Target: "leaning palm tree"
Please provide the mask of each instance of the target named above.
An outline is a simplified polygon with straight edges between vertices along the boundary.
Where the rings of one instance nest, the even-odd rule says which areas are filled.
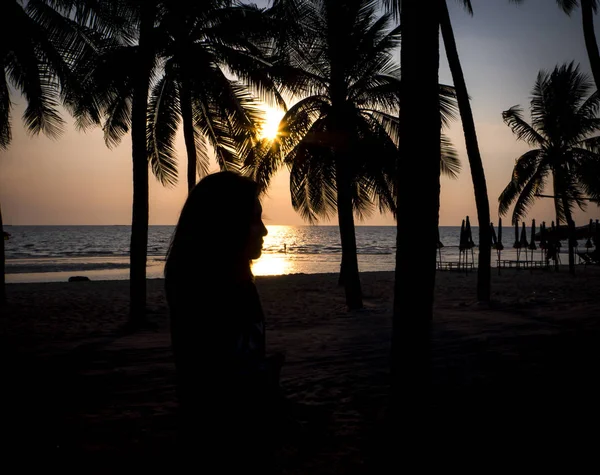
[[[594,23],[594,16],[598,8],[598,0],[556,0],[557,5],[569,16],[579,6],[581,7],[582,19],[582,25],[585,43],[592,73],[597,89],[600,89],[600,52],[596,37]],[[526,0],[510,0],[516,3],[521,3]]]
[[[225,71],[230,70],[238,77],[252,83],[264,98],[268,95],[283,104],[272,81],[267,74],[261,50],[253,44],[245,26],[258,23],[262,12],[255,7],[245,6],[224,6],[219,1],[192,5],[174,4],[168,8],[158,27],[159,56],[162,64],[161,75],[152,88],[148,114],[148,149],[150,160],[157,163],[162,161],[161,154],[170,162],[175,161],[177,155],[174,140],[181,121],[187,152],[187,173],[188,191],[194,187],[198,175],[206,175],[209,165],[208,145],[212,146],[221,169],[239,167],[240,155],[246,144],[253,144],[262,117],[261,110],[249,89],[238,80],[228,78]]]
[[[53,138],[59,137],[64,124],[57,109],[61,103],[70,111],[74,112],[78,109],[92,111],[85,104],[86,95],[82,91],[79,79],[72,71],[86,50],[67,29],[57,28],[53,30],[47,28],[57,14],[55,10],[37,1],[7,0],[3,5],[0,20],[0,100],[0,149],[7,149],[11,141],[11,88],[26,99],[27,105],[23,115],[23,121],[26,128],[33,136],[42,133]],[[0,246],[0,302],[6,301],[5,284],[5,268],[4,237]],[[3,236],[2,219],[0,214],[0,235]]]
[[[486,179],[478,142],[473,114],[458,51],[446,0],[441,3],[440,26],[446,53],[454,84],[464,133],[467,155],[469,160],[479,224],[479,252],[477,282],[477,297],[479,301],[489,301],[491,293],[491,229],[485,224],[490,222],[490,210]],[[471,15],[473,12],[470,0],[460,0]]]
[[[517,158],[510,181],[499,197],[499,213],[504,216],[513,204],[512,220],[513,224],[524,218],[537,197],[542,194],[550,178],[552,182],[557,226],[562,220],[567,223],[569,231],[569,270],[573,274],[575,261],[573,248],[575,225],[571,214],[576,206],[583,210],[587,209],[586,197],[597,201],[600,196],[600,137],[592,135],[600,131],[600,120],[597,115],[600,110],[600,96],[597,91],[590,95],[594,84],[571,63],[556,67],[551,73],[540,71],[533,89],[530,105],[532,124],[525,122],[522,111],[517,105],[502,113],[504,122],[510,127],[518,139],[536,147]]]
[[[264,153],[258,153],[247,164],[253,176],[265,188],[281,164],[290,168],[290,185],[293,206],[309,222],[338,215],[342,245],[342,261],[340,279],[345,288],[348,308],[362,307],[354,227],[354,214],[363,219],[376,209],[395,213],[396,192],[394,181],[397,169],[399,69],[393,60],[393,49],[399,42],[398,30],[389,27],[390,16],[375,17],[375,1],[354,1],[342,3],[335,14],[333,2],[305,2],[311,10],[305,17],[304,30],[310,32],[288,50],[287,65],[278,64],[278,72],[285,72],[283,85],[297,95],[305,95],[282,117],[279,138],[266,146]],[[451,175],[459,169],[456,156],[446,140],[444,171]],[[442,112],[447,117],[452,115],[453,93],[450,88],[442,87],[446,106]]]
[[[596,37],[594,25],[594,16],[598,8],[598,0],[580,0],[582,15],[582,23],[585,43],[596,88],[600,90],[600,53]],[[569,15],[577,5],[577,0],[556,0],[560,7]]]

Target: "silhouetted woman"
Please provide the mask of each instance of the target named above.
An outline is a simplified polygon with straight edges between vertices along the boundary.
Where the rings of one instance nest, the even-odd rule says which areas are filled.
[[[219,172],[205,177],[191,191],[183,208],[168,253],[165,269],[166,294],[171,316],[171,334],[177,372],[177,382],[180,416],[180,444],[187,458],[198,457],[208,463],[214,473],[229,473],[227,469],[240,468],[262,468],[264,438],[271,429],[269,411],[275,403],[278,372],[281,361],[266,360],[263,313],[251,270],[251,261],[260,257],[266,229],[262,221],[257,185],[250,179],[232,172]]]

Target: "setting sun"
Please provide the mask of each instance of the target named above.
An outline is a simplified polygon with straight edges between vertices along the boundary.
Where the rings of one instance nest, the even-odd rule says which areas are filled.
[[[261,137],[264,139],[272,140],[276,138],[278,133],[279,124],[284,114],[283,110],[266,107],[265,112],[265,121],[262,128],[261,133]]]

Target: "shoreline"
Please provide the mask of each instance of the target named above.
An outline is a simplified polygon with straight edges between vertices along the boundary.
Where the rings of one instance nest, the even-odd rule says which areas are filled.
[[[79,258],[46,258],[7,260],[5,274],[7,284],[46,282],[67,282],[71,276],[84,276],[93,281],[103,280],[129,280],[129,257],[124,257],[107,259],[102,257]],[[339,273],[339,255],[325,256],[319,255],[263,254],[263,256],[253,264],[253,271],[256,276],[271,276],[303,274],[308,275]],[[396,259],[389,255],[374,255],[359,254],[360,273],[371,272],[394,272]],[[164,266],[164,256],[149,256],[146,271],[148,279],[163,278]],[[458,259],[441,259],[439,271],[467,272],[465,270],[457,271]],[[502,259],[508,266],[508,261],[515,265],[515,256],[508,252]],[[497,272],[498,260],[494,258],[491,264],[492,272]],[[565,262],[568,256],[564,255],[559,268],[569,268]],[[473,264],[469,258],[468,263],[473,268],[469,272],[477,271],[477,260]],[[576,260],[576,269],[585,267],[584,262]],[[538,266],[543,262],[534,258],[532,262]],[[512,270],[507,267],[500,267],[501,271]],[[553,263],[549,269],[553,272]],[[536,268],[536,272],[545,270]]]

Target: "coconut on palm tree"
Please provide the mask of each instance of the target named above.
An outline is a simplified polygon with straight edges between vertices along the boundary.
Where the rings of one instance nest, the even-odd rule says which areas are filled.
[[[580,72],[578,66],[571,63],[556,67],[552,72],[540,71],[534,86],[530,103],[531,123],[526,123],[521,108],[515,106],[502,113],[504,121],[518,138],[534,148],[516,159],[511,180],[499,197],[499,215],[506,215],[513,204],[512,220],[513,224],[523,219],[538,196],[542,195],[550,180],[552,187],[557,226],[566,221],[569,231],[569,272],[574,273],[575,259],[573,245],[575,226],[572,216],[575,206],[584,211],[587,206],[586,197],[597,201],[600,196],[600,137],[595,135],[600,129],[598,114],[600,107],[600,97],[597,91],[592,94],[593,84],[586,75]]]
[[[265,188],[281,164],[290,168],[290,184],[293,206],[309,222],[331,218],[337,211],[342,247],[341,281],[345,288],[348,308],[359,308],[362,304],[353,216],[365,217],[375,210],[395,212],[398,133],[399,69],[392,56],[399,41],[399,30],[391,27],[389,14],[379,17],[376,13],[376,1],[355,0],[347,2],[304,1],[305,12],[304,35],[288,47],[286,62],[277,64],[276,72],[281,75],[283,89],[300,99],[283,115],[277,140],[264,144],[263,153],[258,153],[246,164],[253,176]],[[446,159],[442,170],[452,175],[459,169],[455,153],[445,140]],[[453,114],[453,91],[442,86],[445,107],[442,111],[446,119]]]

